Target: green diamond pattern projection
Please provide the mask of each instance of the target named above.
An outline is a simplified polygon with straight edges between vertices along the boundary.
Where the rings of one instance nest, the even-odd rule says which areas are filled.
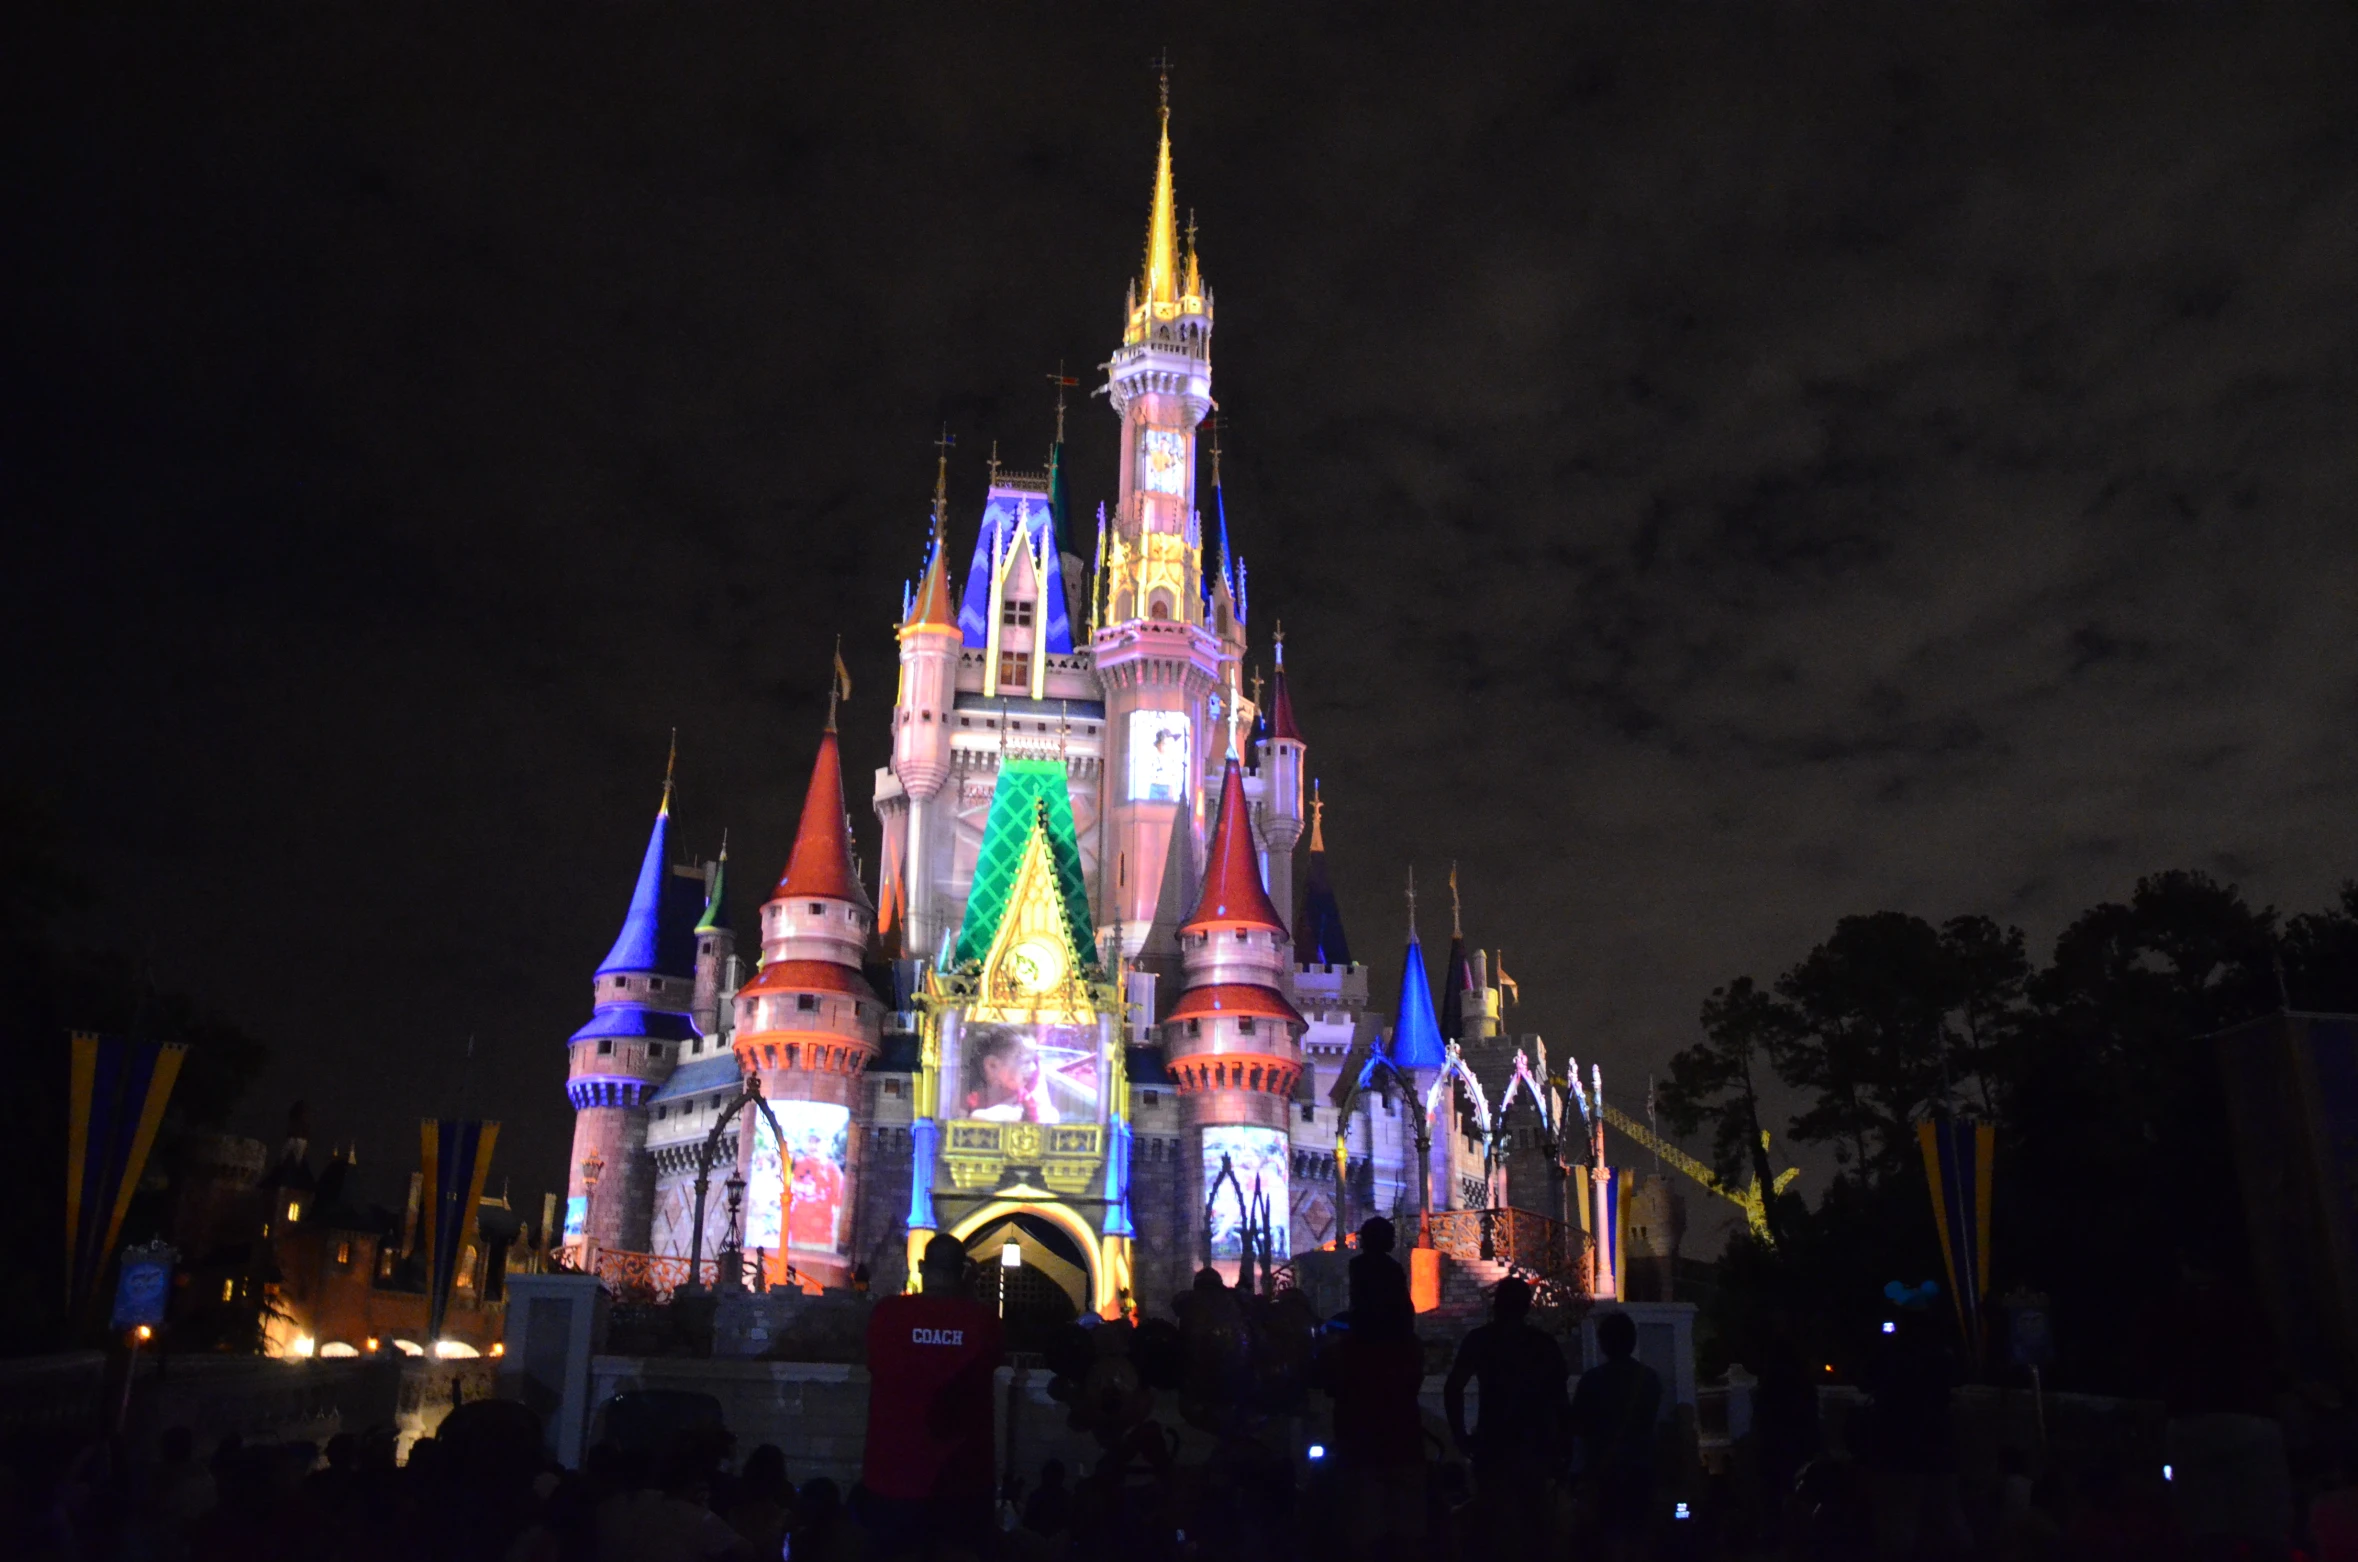
[[[1043,819],[1073,949],[1080,960],[1095,965],[1094,937],[1065,768],[1057,761],[1012,758],[1003,760],[982,838],[955,957],[961,965],[979,963],[987,954],[1005,913],[1034,819]]]

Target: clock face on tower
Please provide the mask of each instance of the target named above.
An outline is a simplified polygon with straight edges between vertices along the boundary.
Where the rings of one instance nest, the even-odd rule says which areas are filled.
[[[1181,432],[1147,427],[1140,434],[1138,484],[1144,490],[1177,496],[1184,492],[1186,473],[1186,439]]]
[[[1009,972],[1018,988],[1029,994],[1044,994],[1056,988],[1064,980],[1066,963],[1062,949],[1047,939],[1035,937],[1016,944],[1007,952],[1006,963]]]

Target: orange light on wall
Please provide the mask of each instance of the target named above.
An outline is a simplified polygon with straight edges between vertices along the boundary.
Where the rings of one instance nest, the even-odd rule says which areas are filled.
[[[1418,1247],[1410,1250],[1409,1281],[1413,1309],[1420,1314],[1437,1311],[1441,1300],[1441,1252],[1432,1247]]]

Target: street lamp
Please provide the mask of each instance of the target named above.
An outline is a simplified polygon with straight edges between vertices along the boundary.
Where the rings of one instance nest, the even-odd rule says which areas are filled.
[[[1005,1317],[1007,1288],[1012,1274],[1021,1268],[1023,1263],[1022,1250],[1019,1242],[1012,1234],[1004,1243],[1000,1251],[999,1313],[1001,1318]]]
[[[727,1214],[724,1240],[718,1257],[719,1263],[716,1281],[721,1284],[734,1285],[743,1283],[742,1247],[743,1243],[742,1205],[748,1182],[741,1173],[733,1171],[724,1181]]]

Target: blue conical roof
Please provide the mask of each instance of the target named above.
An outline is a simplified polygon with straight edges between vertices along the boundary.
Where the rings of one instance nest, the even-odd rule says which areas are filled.
[[[1439,1069],[1447,1061],[1420,946],[1412,930],[1406,949],[1402,978],[1389,1052],[1390,1061],[1401,1070]]]
[[[601,976],[616,972],[661,972],[686,975],[687,965],[680,959],[683,934],[690,934],[702,896],[683,897],[670,883],[666,865],[669,817],[668,798],[656,816],[622,930],[596,972]],[[683,898],[691,899],[690,905],[681,906]],[[692,939],[687,945],[692,960]]]

